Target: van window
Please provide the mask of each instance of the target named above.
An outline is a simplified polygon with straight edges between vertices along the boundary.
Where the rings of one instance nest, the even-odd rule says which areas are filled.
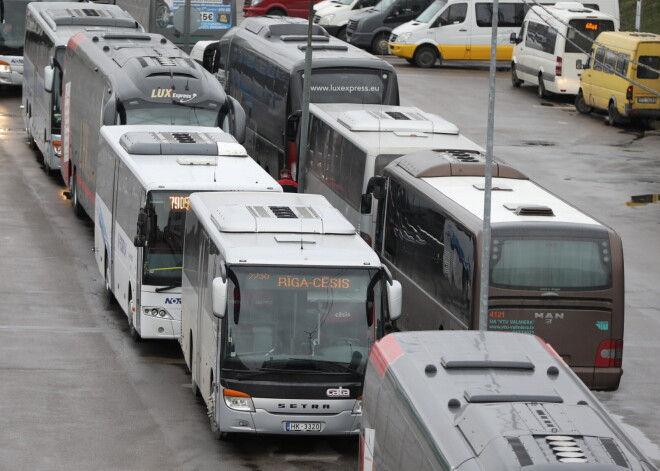
[[[464,3],[450,5],[440,16],[439,19],[439,25],[457,24],[464,23],[467,11],[467,5],[468,4]]]
[[[593,71],[601,71],[603,70],[603,66],[605,54],[605,50],[606,49],[598,47],[596,51],[594,57]]]
[[[641,65],[638,66],[637,71],[637,78],[642,79],[656,79],[660,78],[660,73],[658,72],[660,69],[660,56],[640,56],[638,61]]]
[[[517,27],[521,26],[529,6],[522,3],[500,3],[498,9],[498,26],[505,27]],[[476,3],[476,22],[478,27],[492,27],[492,15],[493,3]]]
[[[624,54],[619,54],[619,58],[617,62],[616,68],[616,72],[617,72],[622,75],[627,75],[627,71],[630,57],[630,55]]]
[[[374,7],[374,11],[384,12],[388,11],[390,7],[394,4],[396,0],[382,0]]]
[[[427,23],[431,21],[435,16],[446,4],[446,0],[436,0],[429,5],[424,11],[424,12],[417,17],[415,21],[422,23]]]
[[[603,69],[605,73],[612,73],[614,72],[617,60],[617,55],[614,51],[607,50],[605,55],[605,59],[604,63],[605,65]]]
[[[591,50],[593,42],[600,33],[604,31],[614,31],[614,23],[610,20],[601,20],[575,19],[569,21],[569,27],[567,33],[565,47],[565,52],[570,53],[587,53]]]
[[[528,25],[527,34],[525,38],[525,46],[534,49],[550,54],[554,53],[557,36],[557,32],[555,29],[543,24],[529,22]]]

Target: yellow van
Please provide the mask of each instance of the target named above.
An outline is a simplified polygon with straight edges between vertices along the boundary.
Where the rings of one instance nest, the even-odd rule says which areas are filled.
[[[587,64],[582,64],[578,59],[577,68],[584,69],[580,79],[580,87],[575,103],[576,109],[581,113],[588,114],[594,109],[607,111],[609,125],[618,124],[625,119],[648,122],[652,120],[660,119],[660,35],[650,33],[632,32],[602,32],[597,38],[592,48],[592,54]]]

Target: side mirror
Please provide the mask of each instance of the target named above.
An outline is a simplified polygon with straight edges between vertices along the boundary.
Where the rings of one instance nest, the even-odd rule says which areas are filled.
[[[378,200],[380,200],[384,197],[385,191],[384,193],[384,188],[386,180],[386,177],[381,176],[377,176],[371,177],[367,184],[366,193],[371,194]]]
[[[230,96],[227,96],[227,101],[229,108],[229,131],[240,144],[245,143],[246,133],[246,114],[243,108],[237,100]]]
[[[389,313],[390,321],[394,321],[398,319],[401,315],[402,311],[402,287],[399,281],[395,280],[392,280],[391,283],[387,283],[387,287],[388,309]]]
[[[223,278],[218,277],[213,279],[212,286],[212,305],[213,315],[218,318],[224,318],[226,313],[227,305],[227,282],[222,279]]]
[[[513,32],[512,32],[510,36],[510,43],[513,44],[518,44],[517,33]]]
[[[45,66],[44,69],[44,88],[46,92],[51,93],[53,88],[54,80],[54,68],[51,66]]]
[[[371,193],[365,193],[361,195],[361,202],[360,213],[363,214],[369,214],[371,213],[373,197]]]

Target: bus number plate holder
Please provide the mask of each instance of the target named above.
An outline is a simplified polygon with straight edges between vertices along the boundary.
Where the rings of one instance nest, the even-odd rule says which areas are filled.
[[[656,98],[652,97],[639,97],[638,100],[639,103],[656,103]]]
[[[285,422],[285,430],[288,432],[294,432],[299,431],[306,432],[315,431],[320,432],[322,429],[322,424],[319,422]]]

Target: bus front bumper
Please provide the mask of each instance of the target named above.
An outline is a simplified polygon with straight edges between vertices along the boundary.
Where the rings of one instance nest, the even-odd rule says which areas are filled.
[[[143,314],[140,320],[140,336],[145,339],[177,339],[180,337],[181,327],[181,321],[168,318],[161,318],[149,316]]]
[[[414,55],[417,45],[412,44],[410,45],[406,44],[388,43],[389,50],[392,54],[408,59],[412,59]]]
[[[8,85],[21,86],[23,78],[22,74],[12,69],[8,71],[4,71],[0,70],[0,85]]]

